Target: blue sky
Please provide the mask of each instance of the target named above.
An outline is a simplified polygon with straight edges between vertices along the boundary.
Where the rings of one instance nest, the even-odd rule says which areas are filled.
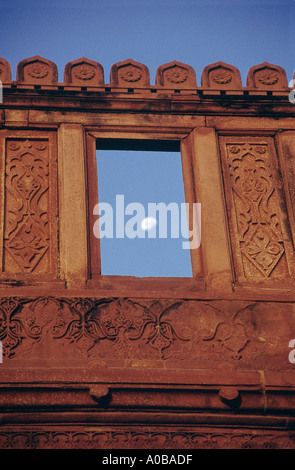
[[[156,69],[160,65],[175,59],[188,64],[195,68],[199,85],[202,69],[208,64],[221,60],[232,64],[240,69],[245,84],[248,68],[265,60],[284,67],[290,81],[294,70],[294,54],[293,37],[295,10],[295,0],[57,0],[1,0],[0,6],[1,24],[1,55],[10,62],[15,77],[17,63],[24,58],[38,54],[51,60],[57,64],[59,71],[59,80],[63,81],[64,64],[84,55],[103,64],[107,83],[111,64],[130,58],[146,64],[150,70],[152,83],[154,83]]]
[[[182,230],[181,219],[186,224],[186,217],[181,218],[181,204],[185,202],[184,189],[182,178],[181,157],[179,152],[98,151],[97,156],[98,166],[99,202],[108,202],[113,208],[113,229],[114,235],[117,227],[115,214],[120,205],[116,203],[116,195],[123,195],[125,212],[128,204],[137,203],[141,204],[142,208],[135,206],[133,213],[128,214],[124,217],[127,236],[121,239],[117,238],[101,238],[101,251],[102,273],[107,274],[134,275],[140,277],[149,276],[188,277],[192,276],[189,250],[183,248],[183,242],[187,241],[186,233]],[[159,215],[156,215],[157,224],[155,228],[155,238],[148,237],[153,233],[141,230],[141,222],[144,218],[149,216],[149,203],[159,204],[163,203],[167,206],[173,202],[179,221],[175,220],[173,227],[177,226],[179,238],[172,238],[173,231],[170,212],[167,212],[167,238],[160,238],[159,228],[165,219],[159,220]],[[139,237],[132,238],[128,237],[127,224],[132,224],[131,231]],[[109,219],[102,213],[107,222],[102,227],[105,232]]]
[[[20,60],[38,54],[56,63],[59,71],[59,82],[63,81],[64,65],[70,61],[85,56],[100,63],[104,67],[105,82],[109,83],[110,68],[115,63],[129,58],[144,63],[150,70],[151,84],[155,84],[155,77],[158,66],[176,59],[192,66],[196,72],[198,86],[201,82],[201,72],[206,65],[221,60],[239,68],[245,86],[248,69],[252,66],[266,61],[282,66],[291,81],[295,68],[295,56],[292,31],[294,31],[295,0],[62,0],[1,0],[0,7],[1,26],[0,30],[1,46],[0,55],[11,63],[12,79],[16,79],[16,67]],[[131,247],[132,256],[126,255],[125,260],[119,260],[120,253],[127,251],[119,246],[105,249],[104,264],[104,274],[112,274],[117,268],[118,274],[173,276],[191,276],[187,250],[177,251],[174,245],[160,245],[154,250],[146,244],[141,254],[137,251],[136,240]],[[113,197],[107,190],[117,184],[130,164],[122,165],[118,177],[111,170],[113,163],[109,160],[102,170],[104,182],[101,186],[100,199]],[[175,165],[171,165],[170,174],[158,185],[165,191],[171,188],[171,181],[178,181],[178,191],[173,200],[182,202],[183,188],[176,154],[174,156]],[[137,189],[149,169],[151,176],[159,173],[160,156],[157,161],[151,161],[144,172],[142,159],[139,170],[133,165],[131,173]],[[157,177],[146,187],[148,192],[152,187],[154,196]]]

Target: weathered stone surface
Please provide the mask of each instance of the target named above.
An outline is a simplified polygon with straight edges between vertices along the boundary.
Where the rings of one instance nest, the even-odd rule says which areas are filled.
[[[205,427],[185,429],[170,426],[168,432],[167,428],[158,426],[145,428],[141,426],[127,429],[114,430],[110,427],[105,427],[103,431],[100,427],[92,427],[91,431],[72,426],[65,429],[50,427],[45,430],[36,426],[25,430],[20,428],[12,430],[11,428],[3,429],[0,434],[0,448],[18,449],[105,449],[215,449],[294,449],[294,432],[262,431],[247,429],[233,431],[210,427]]]
[[[201,87],[224,90],[229,92],[244,90],[263,95],[263,91],[289,91],[288,82],[285,70],[279,66],[264,62],[249,69],[246,88],[242,86],[240,71],[233,65],[221,61],[205,66],[202,72]],[[64,72],[64,83],[58,84],[73,87],[85,87],[92,91],[90,87],[104,86],[104,72],[101,63],[82,57],[66,64]],[[23,60],[18,65],[16,79],[20,87],[26,85],[57,85],[57,68],[55,64],[48,60],[37,55]],[[125,88],[125,92],[129,89],[142,89],[150,87],[150,75],[148,66],[130,59],[116,63],[111,67],[110,80],[111,86]],[[195,69],[189,65],[175,60],[158,67],[155,80],[156,86],[179,90],[184,89],[193,89],[197,87]],[[9,83],[11,79],[11,72],[9,63],[5,58],[0,58],[0,78],[3,83]]]
[[[217,62],[209,65],[204,68],[202,73],[201,82],[202,87],[207,88],[212,88],[229,89],[233,90],[242,88],[242,84],[240,71],[235,67],[231,65],[225,63],[221,61]]]
[[[247,87],[252,88],[266,89],[271,90],[275,90],[288,89],[288,82],[285,71],[282,67],[268,63],[269,62],[262,62],[264,63],[251,67],[248,73],[247,80]]]
[[[9,63],[6,59],[2,58],[0,58],[0,80],[2,83],[6,83],[11,81],[11,68]]]
[[[173,88],[177,89],[186,88],[193,88],[197,86],[195,73],[194,69],[190,66],[175,60],[169,63],[161,65],[157,70],[156,75],[156,86],[162,86],[168,88]]]
[[[295,335],[294,307],[292,303],[224,301],[170,300],[91,298],[58,298],[43,297],[30,300],[11,298],[1,298],[0,311],[1,324],[0,337],[2,341],[6,368],[23,362],[27,364],[31,361],[36,364],[48,363],[78,363],[84,367],[88,360],[101,360],[106,364],[111,364],[114,357],[140,365],[147,361],[165,361],[168,368],[169,362],[178,363],[181,369],[200,369],[232,364],[235,368],[247,368],[251,370],[274,370],[281,366],[286,370],[290,370],[293,366],[288,360],[289,351],[288,347],[289,339]],[[274,330],[276,334],[275,340],[273,336]]]
[[[237,279],[242,282],[251,280],[251,282],[267,282],[284,280],[284,282],[292,284],[294,268],[294,255],[287,222],[287,217],[284,197],[281,191],[280,176],[277,170],[277,162],[272,139],[244,137],[226,137],[221,139],[221,151],[223,162],[227,203],[234,254],[236,258],[236,269]]]
[[[64,80],[65,84],[69,84],[82,86],[86,87],[93,86],[100,86],[104,84],[104,73],[102,65],[97,62],[91,60],[84,57],[73,61],[66,64],[64,74]]]
[[[110,84],[116,86],[128,88],[147,87],[150,85],[150,76],[148,68],[145,65],[128,58],[127,60],[115,64],[111,67],[110,78]]]
[[[295,324],[294,252],[295,234],[294,186],[295,132],[294,105],[288,99],[289,91],[285,72],[280,67],[264,63],[250,69],[246,88],[242,87],[240,73],[235,67],[220,61],[203,68],[201,88],[197,87],[195,71],[188,65],[175,61],[158,67],[155,87],[151,86],[148,67],[130,59],[112,65],[110,84],[105,84],[101,65],[84,57],[67,63],[63,83],[58,83],[56,65],[38,56],[19,62],[16,82],[11,82],[10,67],[6,60],[0,58],[0,79],[4,84],[5,100],[0,105],[0,334],[0,354],[1,448],[239,448],[294,448],[295,398],[294,364]],[[99,190],[97,182],[96,140],[105,139],[176,142],[180,145],[186,202],[200,202],[202,207],[201,247],[191,251],[193,278],[139,278],[101,275],[99,244],[93,234],[94,213]]]
[[[49,60],[36,55],[36,56],[29,58],[20,61],[17,67],[17,81],[23,83],[41,85],[49,85],[56,84],[58,79],[58,73],[57,69],[56,64]]]
[[[5,150],[2,165],[2,178],[5,174],[5,184],[2,191],[1,198],[3,210],[3,219],[0,225],[3,231],[2,262],[2,278],[12,278],[16,276],[28,279],[57,278],[57,227],[56,223],[57,211],[57,173],[55,141],[55,135],[47,132],[41,133],[35,131],[26,133],[9,131],[4,137]],[[25,116],[14,116],[15,119],[24,119],[23,124],[25,124]],[[23,121],[10,121],[15,124]]]

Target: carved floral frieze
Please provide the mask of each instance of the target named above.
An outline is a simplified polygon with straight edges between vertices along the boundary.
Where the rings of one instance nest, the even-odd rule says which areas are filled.
[[[287,355],[282,348],[295,333],[295,326],[292,322],[293,309],[291,305],[281,306],[280,310],[284,312],[284,321],[279,321],[276,306],[270,303],[266,305],[258,303],[237,303],[173,300],[116,299],[108,298],[54,298],[48,297],[32,299],[10,297],[0,299],[0,339],[3,344],[4,360],[40,360],[44,359],[61,360],[73,359],[83,361],[91,359],[113,360],[111,359],[158,360],[166,361],[175,360],[217,361],[240,362],[258,364],[267,364],[267,357],[280,357],[285,353],[285,367],[289,366]],[[273,344],[272,335],[265,321],[266,316],[273,321],[268,324],[276,324],[277,342]]]
[[[68,429],[52,428],[48,430],[46,427],[37,429],[1,430],[0,435],[0,448],[5,449],[131,449],[259,449],[295,449],[295,442],[293,433],[275,431],[247,430],[201,429],[186,429],[182,428],[148,427],[144,426],[139,429],[131,426],[126,429],[115,428],[105,429],[96,429],[92,426],[92,430],[72,428]]]

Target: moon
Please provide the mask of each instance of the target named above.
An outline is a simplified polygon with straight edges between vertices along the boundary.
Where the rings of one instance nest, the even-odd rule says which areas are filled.
[[[153,217],[147,217],[142,220],[141,225],[142,230],[147,231],[153,228],[157,223],[156,219]]]

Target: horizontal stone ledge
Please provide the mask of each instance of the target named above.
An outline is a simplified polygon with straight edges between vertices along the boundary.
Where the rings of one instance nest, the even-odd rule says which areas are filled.
[[[2,84],[4,93],[13,93],[32,90],[42,92],[53,92],[52,95],[66,95],[89,94],[101,96],[122,95],[135,96],[144,94],[155,99],[159,96],[168,95],[181,96],[185,97],[190,96],[210,96],[228,98],[232,96],[252,98],[259,97],[263,98],[282,97],[288,97],[292,88],[273,90],[268,90],[252,89],[248,87],[244,87],[240,89],[230,89],[222,90],[213,88],[199,87],[183,89],[162,87],[156,86],[151,86],[143,88],[131,88],[112,86],[108,84],[104,86],[80,86],[61,83],[54,85],[33,85],[14,82]]]
[[[101,410],[97,411],[92,409],[88,411],[72,410],[63,410],[62,417],[62,422],[63,426],[69,426],[77,424],[80,426],[86,423],[88,427],[114,425],[127,425],[134,426],[151,425],[163,426],[167,425],[172,426],[174,425],[187,427],[196,425],[203,426],[217,426],[217,429],[224,426],[233,426],[245,430],[245,428],[263,428],[270,429],[274,428],[282,430],[295,430],[295,418],[289,416],[258,414],[233,414],[220,412],[216,413],[192,412],[173,412],[165,410],[150,411],[135,411],[123,410],[119,411],[109,410]],[[14,430],[18,424],[25,425],[26,429],[31,426],[43,425],[50,429],[55,423],[60,424],[61,416],[60,412],[53,410],[39,410],[38,413],[28,410],[24,412],[22,411],[1,412],[0,417],[0,424],[2,430],[12,425]]]
[[[160,368],[138,367],[110,367],[102,360],[88,360],[88,366],[84,367],[62,365],[49,368],[45,366],[41,367],[35,364],[28,367],[16,365],[10,368],[5,367],[5,363],[0,364],[0,388],[35,387],[80,387],[89,389],[93,385],[102,385],[126,387],[130,386],[137,387],[144,387],[148,386],[156,389],[159,385],[176,388],[189,387],[199,388],[214,387],[219,390],[223,385],[236,386],[243,389],[260,389],[263,384],[259,371],[225,369],[196,369],[192,370],[176,369],[169,370]]]
[[[5,387],[0,386],[0,396],[2,413],[15,410],[23,412],[27,410],[56,409],[90,409],[100,408],[113,411],[136,410],[154,410],[187,412],[190,410],[214,413],[215,412],[256,413],[280,414],[282,416],[293,416],[295,408],[295,388],[287,390],[283,389],[274,391],[266,389],[242,386],[237,387],[226,385],[220,387],[214,386],[210,387],[206,386],[190,387],[182,385],[178,387],[158,385],[153,386],[133,384],[111,384],[83,386],[77,383],[72,385],[38,386],[18,385],[18,387],[9,386]],[[235,396],[229,397],[225,392],[227,388],[230,392],[234,387],[237,392]]]
[[[84,289],[65,289],[65,281],[48,283],[50,282],[23,283],[17,281],[0,281],[0,301],[4,298],[20,298],[23,302],[36,300],[42,298],[55,300],[82,298],[80,299],[90,298],[96,300],[103,298],[124,298],[153,299],[157,300],[164,299],[206,301],[225,301],[229,300],[246,301],[269,302],[275,302],[279,304],[291,303],[295,301],[295,293],[294,289],[282,288],[274,291],[254,285],[250,288],[235,289],[233,292],[213,291],[208,292],[203,288],[203,284],[196,283],[195,285],[183,283],[178,284],[179,289],[171,290],[174,284],[169,282],[161,284],[160,279],[156,279],[150,283],[143,281],[141,285],[124,282],[111,285],[95,283]]]
[[[294,128],[294,106],[289,102],[288,97],[256,97],[252,98],[248,96],[224,96],[172,95],[150,97],[145,94],[139,95],[129,95],[117,94],[106,96],[99,96],[95,94],[84,94],[61,96],[58,92],[55,96],[40,94],[39,90],[27,90],[26,94],[11,93],[4,96],[4,102],[0,106],[0,111],[12,110],[19,111],[29,109],[29,126],[40,126],[45,123],[49,126],[69,122],[76,122],[86,126],[99,124],[101,114],[107,114],[108,121],[114,119],[113,114],[125,113],[126,123],[134,116],[139,114],[151,116],[151,123],[164,115],[173,118],[175,122],[183,117],[192,118],[204,118],[205,114],[209,118],[235,119],[236,117],[249,119],[256,118],[261,120],[260,126],[254,129],[263,132],[263,119],[270,119],[273,130],[284,128],[284,119],[293,119],[290,128]],[[251,127],[251,123],[245,121],[241,127]],[[7,119],[6,125],[14,124],[12,120]],[[234,123],[232,129],[237,129],[237,123]],[[264,109],[262,118],[261,111],[262,105]],[[5,115],[1,120],[5,123]],[[194,128],[194,121],[190,123]]]
[[[220,388],[196,388],[181,386],[176,388],[172,386],[132,386],[132,384],[122,386],[118,384],[105,386],[92,385],[87,389],[76,384],[76,386],[44,387],[33,386],[29,388],[25,386],[11,387],[0,387],[1,411],[20,409],[24,412],[26,409],[59,408],[99,408],[115,410],[123,410],[127,408],[131,410],[152,410],[157,409],[181,410],[228,411],[233,410],[237,412],[252,411],[256,412],[265,410],[263,393],[259,390],[239,390],[237,400],[225,400],[220,395]],[[295,409],[294,403],[289,403],[288,411]]]

